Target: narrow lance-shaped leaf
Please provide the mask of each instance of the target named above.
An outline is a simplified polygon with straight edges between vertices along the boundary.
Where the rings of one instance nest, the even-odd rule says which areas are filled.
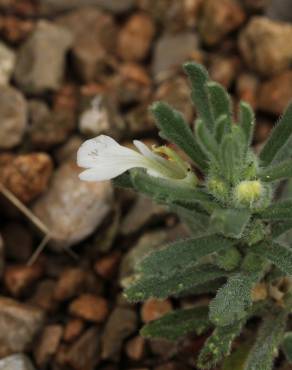
[[[219,209],[214,211],[211,217],[210,224],[213,230],[220,234],[222,234],[228,237],[235,238],[240,238],[243,234],[249,222],[251,215],[250,211],[247,209]]]
[[[282,348],[286,358],[289,363],[292,364],[292,333],[291,331],[286,333],[285,334],[282,344]]]
[[[171,142],[175,144],[183,150],[199,167],[199,168],[203,170],[207,168],[207,164],[206,157],[202,151],[195,138],[190,127],[185,121],[181,113],[171,108],[168,104],[161,102],[157,102],[152,105],[151,110],[156,120],[156,123],[160,131],[161,136]]]
[[[220,144],[226,134],[230,133],[230,128],[231,128],[228,117],[227,115],[222,115],[217,119],[215,127],[215,138],[218,144]]]
[[[277,124],[265,145],[260,154],[260,158],[264,166],[267,166],[271,164],[281,149],[284,146],[291,136],[292,132],[292,124],[291,126],[292,118],[292,104],[290,104]]]
[[[258,214],[259,219],[270,220],[287,220],[292,219],[292,200],[286,200],[284,201],[278,202],[273,204],[262,211]]]
[[[137,272],[142,273],[146,276],[154,275],[158,275],[164,278],[180,272],[183,269],[192,266],[197,263],[199,259],[215,252],[219,252],[223,250],[228,250],[233,245],[233,241],[217,235],[212,235],[210,236],[206,236],[179,241],[173,243],[157,251],[152,252],[150,255],[143,259],[137,267]]]
[[[244,320],[233,323],[232,325],[221,327],[217,327],[212,334],[208,339],[205,344],[199,356],[198,364],[196,365],[201,369],[211,368],[215,366],[226,356],[230,353],[232,343],[235,338],[239,335],[244,324],[246,320]]]
[[[212,131],[215,125],[215,121],[211,109],[211,107],[207,90],[206,85],[209,79],[208,73],[204,67],[196,63],[192,62],[184,63],[184,69],[190,79],[192,92],[191,96],[199,116],[207,127]]]
[[[164,338],[173,341],[189,333],[193,332],[199,335],[208,330],[211,324],[208,318],[208,306],[200,306],[195,308],[187,309],[181,309],[167,314],[161,318],[157,320],[151,322],[143,327],[140,333],[142,336],[150,338]]]
[[[266,258],[275,265],[282,271],[289,275],[292,275],[292,249],[286,247],[278,243],[272,242],[263,242],[252,247],[252,251],[262,257]]]
[[[195,209],[190,210],[179,206],[173,205],[174,206],[170,206],[171,211],[175,212],[179,217],[184,224],[188,229],[191,235],[198,237],[205,235],[210,234],[209,228],[205,228],[207,224],[208,226],[210,217],[204,213],[194,210]]]
[[[153,275],[149,277],[142,275],[138,275],[136,280],[126,289],[125,294],[126,297],[129,301],[134,302],[143,301],[149,298],[158,298],[163,299],[173,295],[177,295],[188,290],[197,285],[203,284],[208,281],[212,281],[226,276],[228,274],[224,271],[211,265],[204,265],[202,266],[186,268],[182,267],[181,271],[165,279],[161,276]]]
[[[284,234],[288,231],[292,229],[292,220],[290,221],[277,222],[271,225],[271,234],[273,239],[275,239]]]
[[[277,315],[270,315],[265,317],[257,334],[257,337],[254,345],[250,352],[245,364],[244,370],[272,370],[273,366],[274,357],[277,353],[277,349],[282,341],[286,324],[287,317],[287,313],[283,310],[279,311]]]
[[[216,82],[212,81],[207,83],[207,87],[211,104],[211,108],[216,122],[222,115],[226,115],[226,132],[230,132],[232,123],[232,122],[231,99],[223,86]]]
[[[266,168],[262,169],[259,174],[260,179],[265,182],[271,182],[279,180],[287,179],[292,177],[292,159],[289,159],[285,161],[271,166]]]
[[[249,104],[245,102],[241,102],[240,105],[240,109],[239,120],[240,126],[242,129],[245,135],[248,147],[251,144],[253,136],[255,124],[255,116],[252,108]]]
[[[218,158],[219,150],[218,144],[215,139],[215,137],[209,130],[201,119],[197,119],[195,124],[195,128],[197,140],[201,148],[208,158],[210,160],[217,162]]]

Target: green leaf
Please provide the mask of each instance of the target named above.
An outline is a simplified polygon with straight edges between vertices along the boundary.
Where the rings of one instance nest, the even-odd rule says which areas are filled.
[[[252,251],[259,256],[267,259],[276,266],[282,271],[289,275],[292,275],[292,249],[286,247],[278,243],[273,242],[267,243],[269,242],[262,242],[252,247]]]
[[[225,88],[218,83],[213,81],[209,81],[211,82],[207,82],[207,87],[209,95],[211,106],[212,111],[216,122],[224,115],[226,116],[226,126],[227,132],[230,131],[232,123],[231,99]]]
[[[279,311],[277,315],[270,315],[265,317],[261,325],[257,335],[255,343],[250,352],[245,364],[244,370],[272,370],[274,357],[277,353],[277,350],[283,338],[286,324],[287,315],[285,311]]]
[[[140,333],[143,336],[149,338],[164,338],[168,340],[175,341],[180,337],[192,332],[194,332],[198,335],[200,335],[208,329],[211,325],[208,318],[208,307],[204,306],[200,306],[195,308],[187,309],[181,309],[167,314],[160,319],[151,322],[143,327]]]
[[[218,209],[213,212],[211,217],[210,224],[213,230],[218,233],[223,235],[227,237],[236,238],[241,238],[250,220],[251,214],[248,209]]]
[[[218,144],[220,144],[226,134],[230,133],[230,128],[231,128],[228,117],[227,115],[222,115],[217,119],[215,127],[215,138]]]
[[[276,239],[287,232],[292,229],[292,220],[290,221],[277,222],[271,225],[271,234],[273,239]]]
[[[266,208],[258,214],[259,219],[270,220],[288,220],[292,218],[292,200],[284,200],[286,201],[277,202]]]
[[[211,108],[208,94],[206,85],[209,80],[208,72],[206,70],[202,65],[193,62],[189,62],[184,64],[184,69],[190,79],[192,92],[191,96],[199,116],[206,126],[212,131],[215,127],[215,123]]]
[[[230,249],[234,241],[215,235],[210,236],[206,236],[179,241],[170,244],[163,248],[153,252],[141,261],[137,268],[137,272],[142,273],[146,276],[155,275],[161,276],[165,278],[173,275],[188,267],[193,266],[202,258],[212,253]]]
[[[173,181],[155,177],[147,175],[145,171],[141,170],[131,170],[131,178],[134,188],[140,192],[149,196],[159,203],[165,203],[171,205],[176,204],[189,208],[196,208],[197,205],[200,205],[206,209],[211,211],[216,205],[211,200],[208,194],[199,188],[196,188],[181,184],[179,181]]]
[[[250,342],[246,344],[241,344],[239,348],[233,352],[230,356],[225,359],[223,365],[222,370],[244,370],[244,366],[249,353],[251,346]]]
[[[252,108],[248,103],[244,102],[240,102],[239,123],[244,133],[246,138],[247,146],[250,146],[253,136],[255,125],[255,117],[254,112]]]
[[[282,348],[286,358],[288,362],[292,364],[292,332],[287,332],[286,334],[285,332],[284,338],[282,344]]]
[[[177,295],[188,290],[197,285],[203,284],[208,281],[212,281],[227,275],[226,271],[221,270],[213,265],[204,265],[202,266],[186,268],[182,267],[181,271],[169,277],[165,278],[161,276],[154,275],[150,276],[138,275],[136,280],[126,289],[125,294],[126,297],[129,301],[134,302],[143,301],[149,298],[158,298],[163,299],[173,295]]]
[[[258,175],[262,181],[267,182],[271,182],[279,180],[287,179],[292,177],[292,159],[289,159],[285,161],[271,166],[266,168],[262,169]]]
[[[271,164],[279,152],[284,146],[291,136],[292,132],[292,104],[290,104],[279,121],[266,143],[260,154],[260,158],[264,166],[267,166]]]
[[[133,183],[132,185],[131,177],[129,173],[123,173],[123,174],[119,176],[114,179],[113,180],[115,186],[125,188],[133,188]]]
[[[161,102],[157,102],[152,105],[151,110],[156,120],[156,124],[160,130],[161,136],[167,140],[175,144],[180,148],[197,164],[199,168],[203,170],[207,168],[207,164],[206,157],[202,151],[195,138],[190,127],[185,121],[181,113],[171,108],[168,104]]]
[[[248,308],[252,305],[251,296],[251,290],[255,280],[246,274],[239,273],[230,277],[227,282],[223,287],[219,289],[216,296],[210,304],[210,320],[215,324],[221,326],[225,326],[233,324],[233,323],[246,317]]]
[[[197,140],[201,148],[207,157],[211,160],[217,162],[218,158],[218,151],[219,149],[218,144],[215,139],[215,137],[209,130],[201,119],[197,119],[195,124],[195,128]]]
[[[230,353],[233,340],[239,335],[246,320],[244,320],[233,323],[232,325],[221,327],[217,327],[212,334],[208,339],[205,344],[199,356],[198,362],[197,366],[201,369],[211,368],[215,366],[226,356]]]
[[[198,237],[210,234],[209,228],[205,228],[207,224],[208,226],[210,217],[204,213],[199,212],[195,210],[190,210],[182,207],[176,206],[175,205],[170,207],[171,211],[175,212],[186,226],[188,229],[191,235]]]

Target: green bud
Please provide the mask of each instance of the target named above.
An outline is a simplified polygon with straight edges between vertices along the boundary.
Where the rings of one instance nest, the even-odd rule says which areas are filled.
[[[233,247],[229,249],[227,250],[229,251],[222,251],[218,253],[216,261],[218,266],[223,269],[227,271],[231,271],[238,267],[239,264],[241,260],[241,255],[237,248]]]
[[[228,199],[229,195],[229,188],[227,184],[221,179],[218,177],[210,177],[207,182],[207,187],[209,192],[218,200],[224,202]]]
[[[252,223],[247,237],[247,242],[249,246],[253,245],[264,239],[264,238],[266,234],[266,228],[263,223],[264,222],[258,221],[254,222],[256,223]]]
[[[265,190],[262,184],[259,180],[255,180],[253,181],[243,181],[238,184],[235,188],[234,190],[234,194],[235,202],[240,205],[245,206],[251,206],[258,202],[264,194]]]

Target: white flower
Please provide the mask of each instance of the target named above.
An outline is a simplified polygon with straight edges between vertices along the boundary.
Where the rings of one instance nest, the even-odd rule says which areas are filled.
[[[80,167],[87,168],[79,176],[81,180],[90,181],[99,181],[108,180],[116,177],[128,170],[134,168],[144,168],[149,175],[176,180],[183,180],[189,177],[190,172],[188,166],[182,161],[168,160],[154,153],[144,144],[140,141],[134,139],[134,144],[138,151],[125,147],[119,144],[113,139],[108,136],[102,135],[95,138],[85,141],[78,150],[77,157],[77,163]],[[195,174],[191,173],[194,178]]]

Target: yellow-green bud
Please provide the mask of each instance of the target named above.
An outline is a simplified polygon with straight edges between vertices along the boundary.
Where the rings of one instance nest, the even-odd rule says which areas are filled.
[[[225,201],[228,197],[229,193],[228,185],[227,187],[226,183],[219,178],[215,177],[212,177],[208,179],[207,183],[207,187],[210,193],[217,199],[221,201]]]
[[[228,251],[219,252],[217,256],[217,265],[221,268],[226,270],[227,271],[231,271],[238,267],[239,264],[241,260],[241,255],[238,250],[234,247],[230,248]]]
[[[237,203],[244,205],[251,205],[256,202],[260,199],[264,192],[264,190],[263,186],[260,181],[256,180],[252,181],[243,181],[238,184],[235,188],[234,191],[234,196]]]

